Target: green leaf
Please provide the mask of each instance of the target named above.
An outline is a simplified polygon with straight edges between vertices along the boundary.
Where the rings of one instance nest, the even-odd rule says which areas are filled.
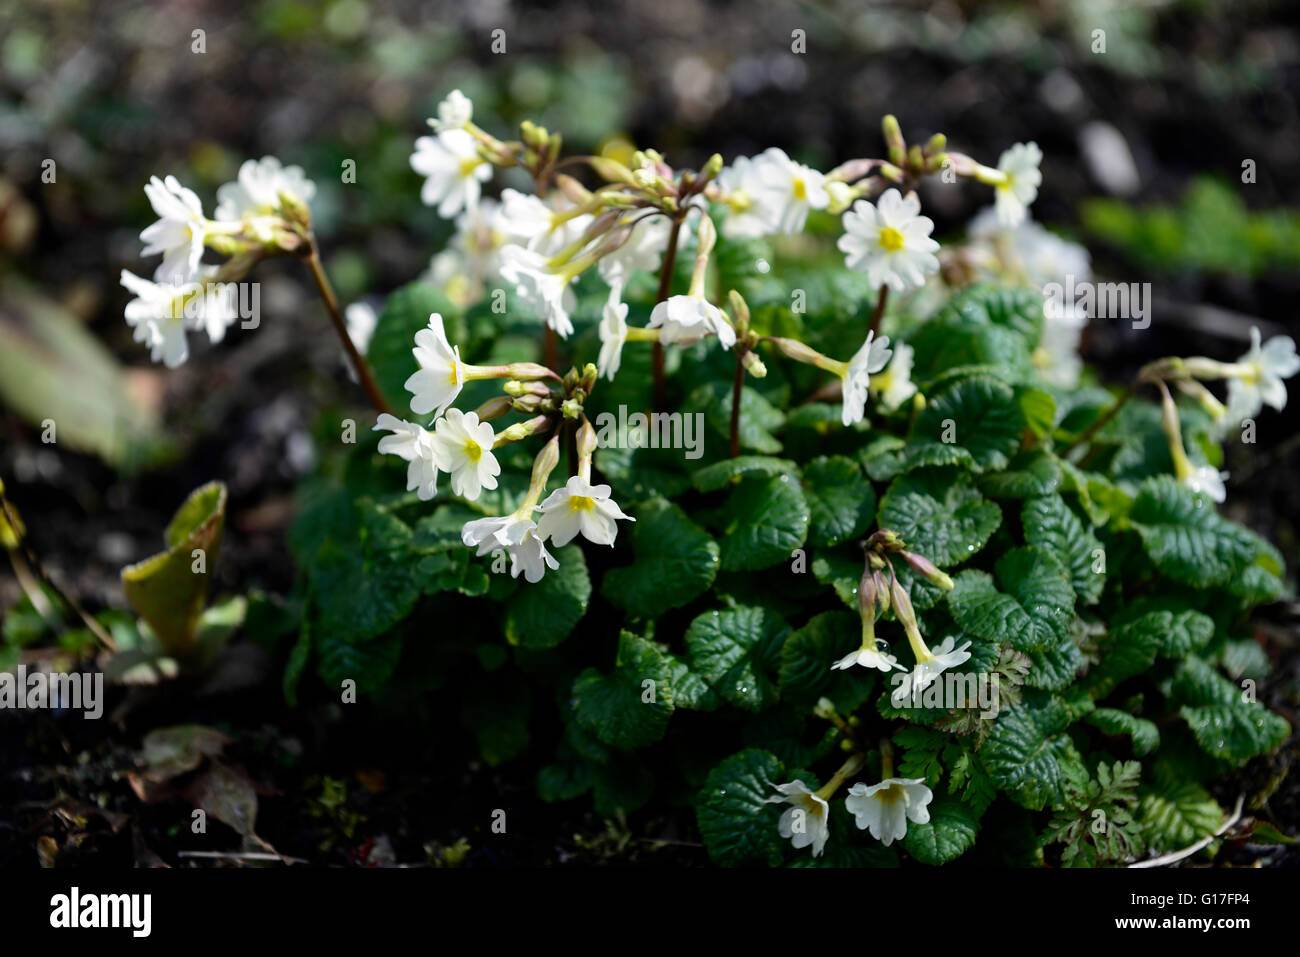
[[[1063,565],[1049,552],[1034,545],[1010,550],[999,559],[995,567],[996,578],[980,571],[967,570],[958,575],[949,596],[949,606],[955,620],[967,632],[990,641],[1010,644],[1017,649],[1031,651],[1059,647],[1068,637],[1069,624],[1073,617],[1074,595]]]
[[[875,510],[875,492],[854,461],[842,456],[814,458],[804,469],[802,486],[810,511],[809,543],[815,546],[833,546],[864,533],[871,523]]]
[[[900,477],[893,482],[880,504],[878,524],[899,534],[911,549],[940,566],[950,566],[966,560],[985,545],[1001,523],[1001,512],[998,506],[982,498],[969,475],[954,469],[925,469]]]
[[[195,632],[208,596],[212,572],[219,554],[224,525],[227,494],[224,484],[214,481],[194,491],[179,508],[165,531],[166,551],[122,570],[121,577],[126,599],[153,631],[170,657],[187,658],[196,648]]]
[[[1098,728],[1107,735],[1127,735],[1131,737],[1133,745],[1133,753],[1138,756],[1143,756],[1152,752],[1159,746],[1160,736],[1157,726],[1151,721],[1137,717],[1119,709],[1099,708],[1088,714],[1084,720]]]
[[[1139,807],[1139,816],[1149,846],[1153,852],[1179,850],[1215,833],[1223,822],[1223,811],[1209,793],[1196,782],[1166,774],[1158,774],[1156,786],[1142,797]]]
[[[769,752],[757,749],[746,749],[724,760],[710,772],[696,802],[697,821],[702,838],[712,860],[720,866],[728,867],[757,865],[770,867],[778,865],[784,856],[784,842],[778,831],[779,810],[776,805],[767,803],[767,799],[774,796],[773,784],[784,783],[784,769],[779,760]]]
[[[1162,645],[1170,619],[1167,613],[1153,613],[1112,627],[1107,638],[1100,646],[1101,661],[1088,674],[1080,684],[1092,698],[1099,699],[1106,697],[1122,681],[1146,671],[1151,667]]]
[[[636,616],[655,617],[667,610],[684,605],[702,593],[712,584],[719,565],[719,547],[711,537],[691,521],[680,508],[662,499],[655,499],[640,508],[631,536],[635,562],[630,566],[613,569],[606,574],[602,587],[603,594],[612,602]]]
[[[738,430],[740,446],[769,456],[781,452],[782,445],[772,433],[781,428],[785,421],[784,413],[753,388],[745,385],[742,389],[741,410]],[[732,390],[729,383],[711,382],[693,391],[686,403],[688,409],[703,410],[708,423],[720,436],[729,436],[732,401]]]
[[[1191,728],[1202,749],[1212,756],[1237,764],[1277,748],[1290,734],[1290,727],[1286,721],[1246,695],[1242,689],[1221,676],[1209,665],[1197,658],[1187,658],[1181,663],[1173,681],[1171,699],[1183,705],[1179,712]]]
[[[979,816],[963,802],[953,797],[937,797],[929,807],[930,821],[923,824],[909,822],[904,840],[904,846],[909,854],[922,863],[935,866],[947,863],[962,855],[974,845],[979,826]]]
[[[455,308],[440,290],[429,282],[417,281],[399,288],[387,298],[368,347],[366,357],[381,391],[393,410],[409,409],[410,395],[404,388],[405,381],[420,368],[413,355],[415,333],[427,327],[432,313],[441,313],[448,340],[453,346],[463,342],[466,335],[463,324],[455,315]]]
[[[700,492],[711,492],[737,483],[744,477],[770,477],[782,474],[798,474],[798,465],[790,460],[758,455],[744,455],[731,459],[725,459],[700,469],[692,474],[691,481]]]
[[[1019,446],[1025,420],[1010,386],[992,377],[980,376],[958,381],[930,399],[911,431],[912,440],[950,441],[966,449],[974,460],[977,471],[1005,469],[1012,455]]]
[[[832,670],[832,665],[861,645],[861,625],[857,616],[843,611],[831,611],[817,615],[801,628],[789,635],[782,646],[779,679],[783,698],[809,703],[823,696],[829,697],[841,708],[853,708],[864,701],[874,686],[874,673],[856,666],[847,670]]]
[[[1016,397],[1026,424],[1037,437],[1042,438],[1051,432],[1056,419],[1057,404],[1055,398],[1049,393],[1040,388],[1016,388]]]
[[[996,499],[1019,499],[1052,494],[1061,484],[1061,472],[1054,456],[1041,450],[1030,450],[1016,455],[1008,465],[1006,471],[988,473],[981,477],[979,485],[983,494]]]
[[[803,545],[808,532],[810,517],[809,506],[795,478],[787,474],[765,479],[746,479],[734,488],[721,512],[721,566],[727,570],[751,570],[764,568],[790,558],[793,551]]]
[[[1113,628],[1132,624],[1150,631],[1159,637],[1159,654],[1171,658],[1181,658],[1205,648],[1213,637],[1215,630],[1214,622],[1208,615],[1186,607],[1183,601],[1173,597],[1137,598],[1113,617]]]
[[[580,726],[606,744],[624,750],[643,747],[662,738],[674,708],[672,694],[671,667],[666,657],[649,641],[625,631],[620,634],[617,660],[613,672],[607,675],[589,667],[576,678],[572,691],[576,718]]]
[[[527,584],[516,591],[506,603],[505,634],[508,642],[527,648],[548,648],[556,646],[566,638],[585,614],[591,593],[591,585],[583,552],[576,544],[569,544],[553,553],[560,566],[555,570],[549,570],[540,582]]]
[[[1140,535],[1147,553],[1158,569],[1174,581],[1193,586],[1221,585],[1242,572],[1255,559],[1256,547],[1254,539],[1247,531],[1218,515],[1208,497],[1181,484],[1169,476],[1159,476],[1142,482],[1129,518]]]
[[[1099,598],[1105,583],[1105,574],[1094,571],[1097,551],[1101,549],[1100,543],[1058,494],[1028,499],[1021,512],[1025,538],[1028,544],[1042,547],[1056,556],[1067,568],[1072,586],[1080,600],[1086,604],[1095,603]]]
[[[776,703],[777,690],[765,671],[765,665],[776,657],[789,628],[779,616],[764,607],[742,607],[704,612],[691,623],[685,635],[685,642],[692,670],[700,675],[718,695],[742,709],[756,712]]]
[[[977,283],[956,294],[932,320],[941,322],[958,321],[970,326],[991,325],[1009,329],[1016,332],[1028,343],[1036,345],[1041,337],[1044,325],[1043,299],[1040,290],[1024,287],[1006,287],[988,283]]]
[[[724,702],[699,673],[691,668],[688,662],[670,653],[663,653],[670,666],[672,692],[674,707],[708,712],[716,710],[723,706]]]
[[[95,331],[52,299],[44,297],[11,272],[0,291],[0,405],[19,414],[58,448],[95,453],[112,466],[128,470],[164,460],[173,454],[170,441],[161,433],[159,411],[129,386],[128,375]],[[143,363],[148,351],[139,346],[130,350],[132,363]],[[55,431],[46,429],[51,421]]]
[[[1070,712],[1059,698],[1045,696],[1042,692],[1027,692],[1022,703],[1003,712],[994,723],[992,731],[980,754],[985,767],[999,788],[1008,792],[1016,802],[1031,810],[1062,806],[1069,767],[1081,770],[1081,762],[1065,730],[1070,723]]]
[[[322,641],[357,642],[382,634],[406,617],[418,599],[422,588],[417,565],[411,558],[412,530],[399,519],[370,500],[362,499],[341,516],[341,523],[327,530],[324,539],[307,563],[319,612],[318,635]]]

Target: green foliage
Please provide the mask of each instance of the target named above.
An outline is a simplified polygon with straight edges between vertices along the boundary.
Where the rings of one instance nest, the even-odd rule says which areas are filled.
[[[577,540],[553,551],[560,564],[535,584],[512,578],[501,554],[476,555],[460,541],[466,520],[515,510],[524,493],[531,448],[502,448],[501,489],[465,504],[444,489],[431,504],[404,492],[402,464],[376,454],[373,438],[325,460],[303,492],[290,543],[304,577],[285,687],[291,697],[351,680],[362,690],[465,688],[459,720],[491,765],[540,754],[537,790],[543,801],[582,801],[611,818],[659,801],[691,801],[706,852],[720,866],[886,866],[994,859],[1014,844],[1016,860],[1075,866],[1118,865],[1213,834],[1223,819],[1207,788],[1217,776],[1279,746],[1290,728],[1236,683],[1267,670],[1245,623],[1252,608],[1287,591],[1279,552],[1174,479],[1158,408],[1139,396],[1081,450],[1069,446],[1108,410],[1113,397],[1098,389],[1065,390],[1041,381],[1031,358],[1044,331],[1039,292],[978,285],[960,291],[928,321],[889,315],[888,334],[915,349],[916,403],[885,413],[872,398],[866,425],[843,429],[836,404],[820,401],[826,378],[763,352],[768,374],[743,386],[738,457],[729,457],[732,356],[706,344],[668,351],[670,404],[704,418],[704,445],[695,459],[673,449],[598,447],[592,473],[631,516],[610,549]],[[790,313],[787,274],[754,268],[775,255],[765,244],[720,242],[721,270],[749,296],[755,327],[846,357],[861,340],[872,291],[809,272],[804,313]],[[389,299],[371,350],[379,377],[395,405],[411,367],[409,339],[436,308],[478,356],[529,353],[485,314],[460,315],[419,284]],[[865,542],[882,529],[894,533],[887,556],[930,654],[949,656],[915,709],[892,699],[899,678],[918,663],[897,602],[879,605],[869,633],[859,614]],[[893,777],[917,788],[904,833],[887,845],[858,826],[845,789]],[[597,382],[590,401],[649,404],[647,346],[632,341],[615,383]],[[604,293],[578,285],[576,352],[588,347]],[[1199,455],[1216,456],[1205,419],[1188,410],[1183,438]],[[778,827],[826,827],[824,853],[811,853]],[[837,662],[863,649],[894,656],[891,671]],[[825,802],[775,790],[794,781],[839,788]]]

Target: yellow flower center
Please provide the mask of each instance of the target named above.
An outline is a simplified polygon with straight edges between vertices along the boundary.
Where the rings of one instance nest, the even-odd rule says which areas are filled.
[[[876,793],[875,797],[883,803],[892,805],[905,797],[901,787],[891,784],[890,786]]]
[[[465,443],[464,449],[466,457],[473,463],[477,463],[482,457],[483,451],[482,447],[472,439],[468,439]]]
[[[738,190],[729,195],[728,204],[735,213],[743,213],[749,209],[752,205],[752,201],[750,197],[746,192]]]
[[[464,178],[472,176],[481,162],[477,156],[466,158],[461,160],[459,166],[460,175]]]
[[[806,184],[803,178],[796,178],[793,182],[793,194],[797,200],[807,200],[807,189]]]
[[[879,236],[879,245],[887,251],[894,252],[901,250],[904,245],[904,237],[900,231],[891,227],[885,227],[881,229]]]
[[[591,497],[574,495],[570,497],[570,511],[589,511],[593,509],[595,504]]]

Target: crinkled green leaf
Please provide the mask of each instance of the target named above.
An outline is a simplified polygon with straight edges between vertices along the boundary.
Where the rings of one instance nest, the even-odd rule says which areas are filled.
[[[779,616],[764,607],[742,607],[704,612],[691,623],[685,635],[685,642],[692,671],[698,673],[717,694],[739,708],[755,712],[775,704],[778,691],[766,672],[767,666],[777,655],[789,628]]]
[[[667,659],[651,642],[625,631],[620,635],[617,661],[611,674],[603,674],[592,668],[587,669],[575,679],[572,692],[576,718],[580,726],[607,744],[625,751],[654,743],[663,736],[674,708],[672,695],[671,668]]]
[[[1202,493],[1195,492],[1169,476],[1157,476],[1142,483],[1129,517],[1142,539],[1146,552],[1159,570],[1173,580],[1187,585],[1202,586],[1222,584],[1245,570],[1255,559],[1256,545],[1254,538],[1242,528],[1218,515],[1211,500]]]
[[[816,458],[804,467],[802,486],[810,510],[809,543],[815,546],[833,546],[864,533],[870,525],[875,512],[875,492],[855,461],[842,456]]]
[[[1074,594],[1063,565],[1049,552],[1035,545],[1007,551],[995,565],[996,578],[980,571],[966,570],[956,577],[949,599],[949,607],[957,624],[973,635],[996,643],[1009,643],[1020,650],[1029,651],[1057,648],[1068,635],[1068,627],[1073,616]]]
[[[997,505],[984,499],[975,488],[970,475],[953,469],[924,469],[900,477],[894,481],[880,503],[878,524],[899,534],[911,549],[940,566],[954,565],[968,559],[986,544],[1001,522],[1001,511]]]
[[[1022,510],[1022,521],[1026,543],[1045,548],[1057,557],[1067,568],[1072,586],[1080,600],[1086,604],[1095,603],[1099,598],[1105,583],[1105,573],[1096,571],[1097,567],[1105,568],[1097,559],[1101,544],[1058,494],[1027,499]]]
[[[635,616],[654,617],[665,611],[685,604],[704,592],[712,583],[719,567],[719,546],[709,535],[692,522],[680,508],[662,499],[654,499],[636,511],[637,521],[631,532],[634,561],[632,565],[613,569],[606,574],[602,587],[603,595]]]
[[[559,569],[548,570],[540,582],[530,583],[516,591],[506,603],[505,634],[508,641],[526,648],[549,648],[559,644],[571,633],[585,613],[591,594],[591,584],[582,550],[574,543],[556,550],[553,554],[559,564]]]
[[[767,800],[776,794],[773,785],[785,782],[785,771],[779,760],[769,752],[757,749],[746,749],[724,760],[710,772],[696,802],[697,819],[701,836],[712,860],[723,867],[754,865],[777,866],[784,856],[785,844],[778,831],[779,809]]]
[[[780,475],[769,478],[746,479],[734,488],[721,512],[721,566],[728,570],[749,570],[760,569],[789,559],[794,550],[804,544],[808,532],[810,517],[809,506],[796,478],[789,475]]]
[[[950,441],[970,452],[977,471],[1004,469],[1019,446],[1025,421],[1011,388],[996,378],[981,376],[958,381],[931,398],[922,414],[916,420],[910,433],[913,440]]]

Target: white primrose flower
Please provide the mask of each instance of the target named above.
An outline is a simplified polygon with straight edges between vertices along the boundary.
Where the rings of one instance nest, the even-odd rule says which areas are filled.
[[[865,342],[852,359],[845,365],[842,375],[842,424],[846,427],[850,426],[864,418],[871,375],[881,372],[889,362],[892,353],[888,346],[890,341],[888,337],[874,338],[874,331],[869,331]]]
[[[1274,337],[1261,346],[1261,336],[1257,327],[1251,327],[1251,348],[1236,364],[1247,368],[1246,375],[1228,380],[1228,421],[1234,425],[1258,415],[1265,404],[1279,411],[1285,408],[1287,401],[1287,389],[1284,380],[1293,376],[1300,370],[1300,358],[1297,354],[1294,339],[1284,335]]]
[[[464,128],[472,121],[473,111],[473,102],[457,88],[441,101],[438,107],[438,119],[428,119],[428,124],[437,132],[441,132]]]
[[[569,314],[575,306],[575,297],[570,285],[573,276],[565,272],[551,269],[546,255],[511,243],[501,250],[502,265],[500,270],[503,278],[514,285],[517,296],[533,306],[539,318],[564,339],[574,331]]]
[[[433,499],[436,495],[438,470],[433,443],[434,435],[419,425],[402,420],[388,413],[381,413],[373,430],[388,430],[394,434],[379,439],[378,450],[381,454],[393,454],[408,462],[407,491],[417,491],[419,500],[426,501]]]
[[[659,330],[659,338],[662,343],[686,346],[691,345],[711,334],[716,335],[721,346],[725,349],[730,349],[736,341],[735,330],[718,308],[705,299],[687,294],[679,294],[659,303],[653,309],[647,328]]]
[[[937,649],[928,649],[923,646],[912,671],[905,676],[893,692],[892,699],[895,706],[901,706],[911,698],[914,694],[918,694],[935,681],[940,674],[967,661],[972,656],[968,650],[971,644],[968,640],[961,647],[954,650],[955,638],[948,635]]]
[[[823,853],[829,834],[829,806],[826,800],[808,788],[802,781],[796,781],[773,786],[781,795],[767,798],[765,803],[786,803],[792,805],[783,812],[778,824],[778,831],[783,838],[790,839],[794,848],[799,849],[811,846],[814,858]]]
[[[895,657],[886,650],[880,650],[875,647],[864,645],[831,665],[832,670],[847,670],[856,665],[860,665],[869,669],[877,669],[883,672],[891,672],[896,668],[904,670],[903,666],[899,665]]]
[[[627,240],[619,247],[603,256],[598,263],[598,270],[603,280],[620,294],[635,271],[655,272],[659,269],[670,231],[669,221],[663,216],[654,216],[635,224]]]
[[[410,405],[413,412],[419,415],[433,413],[439,417],[453,403],[461,391],[466,380],[466,371],[459,354],[459,348],[450,345],[445,334],[441,314],[433,313],[429,318],[428,328],[419,330],[414,337],[415,347],[412,352],[420,368],[407,379],[403,387],[412,394]]]
[[[511,559],[511,574],[515,579],[522,573],[530,584],[541,580],[547,568],[554,570],[559,569],[559,563],[547,550],[543,541],[537,534],[537,524],[525,514],[517,512],[508,516],[479,519],[467,523],[462,530],[462,539],[465,545],[478,548],[476,555],[481,557],[503,547]],[[529,507],[525,511],[530,514],[533,509]]]
[[[1042,178],[1040,167],[1043,154],[1035,142],[1026,144],[1018,143],[1002,153],[997,168],[1006,178],[1004,182],[997,185],[995,203],[999,218],[1005,226],[1014,226],[1025,218],[1028,208],[1035,201]]]
[[[830,203],[830,196],[822,173],[792,160],[781,150],[774,147],[767,150],[755,160],[761,190],[772,204],[776,231],[789,234],[797,233],[803,229],[810,209],[825,209]]]
[[[120,284],[135,296],[125,307],[124,316],[128,325],[134,330],[133,339],[149,347],[152,362],[162,361],[168,368],[176,368],[185,362],[188,356],[185,320],[185,304],[190,297],[201,295],[199,283],[174,284],[167,282],[152,282],[122,270]]]
[[[452,407],[436,424],[432,440],[437,467],[449,474],[452,489],[455,494],[471,501],[477,499],[484,489],[496,489],[500,466],[493,452],[496,437],[490,423],[480,422],[476,412],[464,413]]]
[[[891,411],[898,408],[916,393],[917,388],[910,378],[914,360],[914,348],[904,343],[899,343],[892,351],[892,358],[886,367],[870,380],[870,389],[878,393],[885,409]]]
[[[761,160],[739,155],[734,162],[719,173],[716,182],[723,194],[723,200],[729,211],[720,230],[725,238],[739,239],[763,237],[777,231],[778,215],[774,195],[767,190],[760,175]]]
[[[836,243],[845,254],[848,268],[866,272],[871,286],[888,286],[897,292],[924,285],[926,275],[938,272],[939,264],[935,254],[940,247],[930,236],[934,225],[931,219],[920,214],[920,201],[913,193],[904,199],[897,189],[888,189],[874,205],[861,199],[841,217],[845,232]]]
[[[580,532],[587,540],[599,545],[613,545],[617,534],[616,520],[636,521],[630,516],[626,515],[612,499],[610,485],[591,485],[588,480],[580,476],[571,476],[564,488],[555,490],[538,507],[542,514],[538,527],[538,534],[543,538],[549,538],[557,548],[571,542]]]
[[[598,374],[612,381],[620,368],[621,362],[621,352],[628,335],[627,317],[629,309],[628,305],[618,300],[616,290],[611,288],[611,294],[603,309],[603,316],[598,328],[601,346],[598,358]]]
[[[1188,471],[1179,475],[1180,482],[1193,490],[1204,494],[1217,503],[1223,503],[1226,499],[1226,489],[1225,482],[1229,475],[1226,471],[1221,472],[1217,469],[1208,465],[1198,466]]]
[[[218,343],[222,341],[228,328],[240,319],[237,284],[212,282],[219,268],[211,265],[200,265],[199,280],[203,285],[202,292],[186,301],[183,310],[187,329],[205,331],[212,343]]]
[[[302,204],[310,203],[315,194],[315,184],[306,178],[300,166],[283,166],[277,157],[267,156],[259,160],[247,160],[240,166],[236,181],[222,185],[217,191],[216,220],[230,222],[250,217],[270,215],[281,208],[281,194],[286,193]]]
[[[924,784],[925,778],[911,779],[889,778],[871,787],[861,782],[854,784],[845,800],[846,808],[853,814],[857,828],[868,830],[871,835],[887,846],[905,837],[908,820],[920,824],[927,823],[930,819],[928,808],[934,793]]]
[[[509,241],[550,257],[578,240],[595,217],[588,214],[571,215],[572,206],[552,206],[537,196],[507,188],[502,194],[500,228]]]
[[[416,152],[410,157],[410,165],[415,172],[426,177],[421,193],[421,200],[425,205],[436,206],[438,214],[445,219],[450,219],[465,209],[471,209],[480,201],[481,185],[492,177],[492,166],[479,155],[476,139],[464,129],[450,129],[433,136],[424,136],[416,139]]]
[[[155,272],[155,280],[160,282],[179,283],[189,282],[198,276],[207,232],[207,221],[202,212],[202,204],[195,193],[182,185],[174,176],[168,175],[164,181],[153,175],[144,190],[159,220],[141,231],[140,238],[146,244],[142,255],[163,254],[163,259]]]

